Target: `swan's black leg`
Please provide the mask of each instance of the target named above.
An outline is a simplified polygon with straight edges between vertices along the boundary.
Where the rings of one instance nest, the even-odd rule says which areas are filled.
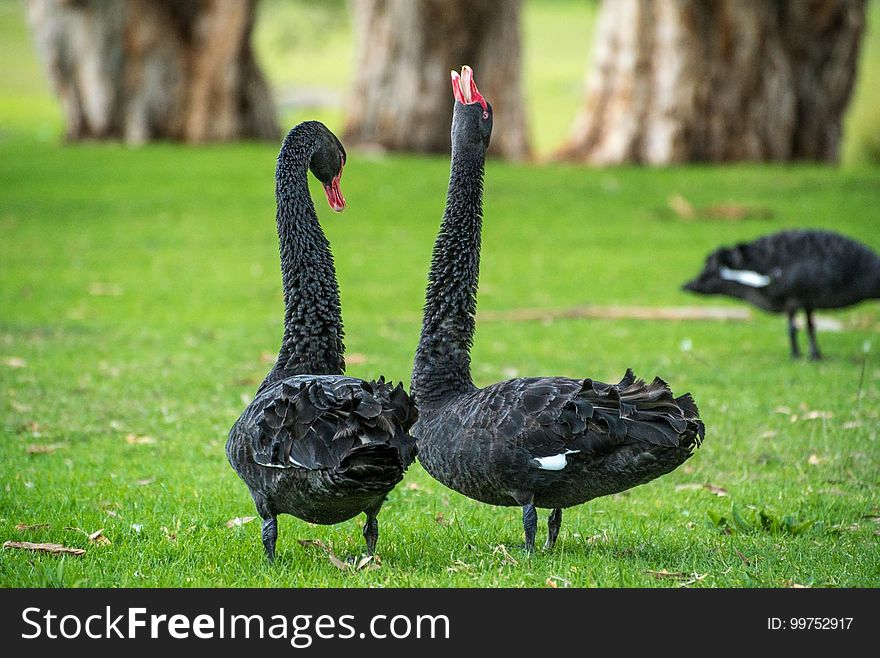
[[[262,540],[267,558],[270,563],[274,563],[275,549],[277,538],[277,520],[276,515],[269,505],[267,499],[260,494],[252,491],[252,496],[258,513],[263,520],[262,529]]]
[[[374,555],[379,533],[377,517],[381,506],[377,507],[369,510],[365,510],[366,520],[363,530],[363,535],[366,541],[368,555]]]
[[[806,321],[810,345],[810,358],[813,360],[821,360],[821,354],[818,347],[816,339],[814,322],[812,310],[810,309],[805,309]]]
[[[791,358],[798,358],[801,356],[797,339],[797,328],[795,320],[796,309],[788,312],[788,330],[791,347]]]
[[[277,538],[277,520],[274,515],[263,520],[262,529],[262,540],[267,558],[270,563],[274,563],[275,549]]]
[[[535,539],[537,528],[537,512],[532,502],[522,506],[523,512],[523,525],[525,533],[525,548],[528,553],[533,553],[535,548]]]
[[[548,536],[544,548],[549,551],[554,547],[556,541],[561,527],[562,517],[562,508],[555,508],[550,514],[548,520]]]

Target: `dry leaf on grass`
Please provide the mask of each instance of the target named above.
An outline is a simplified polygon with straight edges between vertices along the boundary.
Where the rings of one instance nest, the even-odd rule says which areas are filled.
[[[409,490],[417,491],[422,489],[421,485],[418,485],[420,484],[413,482],[411,482],[407,484],[405,488]]]
[[[88,535],[88,538],[91,543],[98,545],[110,545],[111,541],[103,534],[104,530],[103,528]]]
[[[834,417],[833,412],[829,411],[812,410],[805,413],[802,417],[803,420],[830,419]]]
[[[659,571],[647,570],[646,573],[653,575],[657,579],[669,579],[684,580],[689,578],[689,574],[682,572],[671,572],[664,568]]]
[[[362,365],[367,363],[368,359],[366,355],[362,353],[358,353],[350,353],[345,355],[345,361],[347,365]]]
[[[768,430],[766,431],[760,435],[760,438],[764,439],[768,439],[773,438],[777,436],[778,432],[774,430]]]
[[[320,540],[301,540],[297,539],[298,543],[304,547],[314,547],[324,552],[333,566],[344,571],[348,570],[350,566],[341,560],[335,555],[330,547]]]
[[[251,522],[257,518],[254,516],[247,516],[245,517],[237,517],[230,520],[226,522],[226,527],[231,529],[231,528],[245,524]]]
[[[24,531],[38,529],[42,529],[50,527],[50,524],[46,523],[38,524],[24,524],[20,523],[15,526],[16,531]]]
[[[750,566],[750,562],[740,550],[736,548],[734,548],[735,551],[737,555],[746,566]]]
[[[379,569],[381,566],[381,561],[378,555],[369,556],[371,555],[365,555],[358,561],[354,568],[356,571],[360,571],[364,569],[370,570]]]
[[[452,522],[444,516],[442,512],[438,512],[435,517],[435,522],[440,525],[444,527],[448,527]]]
[[[586,539],[586,543],[590,545],[600,543],[609,543],[609,538],[607,532],[604,528],[601,533],[595,534],[587,538]]]
[[[27,363],[24,359],[19,357],[11,356],[3,359],[3,364],[10,368],[18,369],[27,367]]]
[[[727,496],[728,492],[724,488],[708,483],[707,483],[702,486],[711,493],[717,496],[722,497]]]
[[[695,207],[679,192],[668,197],[667,202],[668,206],[679,218],[689,221],[693,221],[697,219],[717,219],[731,221],[741,221],[747,219],[771,219],[774,215],[774,211],[768,207],[752,206],[739,203],[721,203],[699,208]]]
[[[702,580],[706,577],[706,574],[689,573],[679,572],[671,572],[664,568],[663,570],[657,571],[648,570],[646,573],[653,575],[655,579],[671,579],[679,582],[681,587],[686,587]]]
[[[29,454],[48,454],[65,447],[65,444],[56,443],[56,444],[43,445],[39,445],[33,444],[27,446],[26,451]]]
[[[557,588],[558,586],[556,582],[550,578],[547,578],[545,582],[547,586],[548,586],[552,588]]]
[[[29,550],[39,552],[46,552],[56,554],[68,554],[76,556],[82,556],[86,551],[82,549],[66,547],[60,544],[48,543],[36,543],[26,542],[6,541],[3,545],[3,549],[18,549]]]
[[[570,581],[562,577],[554,575],[550,575],[545,581],[548,586],[552,588],[558,588],[560,584],[564,587],[570,587]]]
[[[807,461],[811,465],[815,466],[823,464],[826,460],[825,458],[821,457],[814,453],[809,456]]]
[[[304,547],[313,547],[318,549],[326,555],[333,566],[342,571],[360,571],[365,569],[372,570],[381,568],[381,558],[377,555],[365,555],[361,557],[355,562],[346,562],[337,557],[330,547],[320,540],[301,540],[297,539],[298,543]]]
[[[681,218],[690,220],[694,218],[696,214],[693,205],[685,198],[680,194],[675,194],[668,197],[667,202],[672,211]]]
[[[158,443],[156,439],[149,436],[141,436],[133,434],[127,434],[125,438],[126,442],[133,445],[142,445],[153,444]]]
[[[156,477],[150,477],[152,478],[140,479],[135,481],[136,486],[146,486],[152,484],[156,481]]]
[[[702,209],[702,214],[706,217],[734,221],[738,221],[746,219],[771,219],[774,215],[773,210],[765,207],[759,207],[733,203],[718,204]]]
[[[493,554],[500,554],[502,557],[502,564],[517,565],[518,561],[510,554],[505,545],[500,544],[493,550]]]

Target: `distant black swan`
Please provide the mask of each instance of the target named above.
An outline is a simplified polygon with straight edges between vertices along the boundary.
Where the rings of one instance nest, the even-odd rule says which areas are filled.
[[[690,394],[675,398],[660,378],[647,385],[628,371],[619,384],[611,385],[588,379],[545,377],[512,379],[480,389],[473,384],[470,369],[470,351],[474,334],[481,237],[484,160],[492,129],[492,109],[479,92],[467,66],[460,75],[453,71],[454,105],[451,172],[443,222],[433,250],[421,337],[414,360],[411,392],[419,407],[419,420],[412,430],[419,444],[419,461],[434,478],[464,495],[492,505],[522,507],[526,549],[533,552],[537,525],[536,507],[551,508],[546,548],[553,548],[561,526],[562,509],[650,481],[682,464],[704,437],[704,428]]]
[[[743,299],[767,311],[787,314],[792,358],[800,357],[795,320],[796,312],[801,308],[805,312],[811,358],[816,360],[821,358],[815,335],[813,310],[846,307],[867,299],[880,298],[880,258],[866,246],[849,238],[833,232],[814,230],[790,230],[762,237],[752,242],[717,249],[707,257],[703,271],[694,279],[683,286],[685,290],[707,295],[720,294]]]
[[[406,433],[417,417],[414,405],[400,384],[395,388],[381,380],[369,382],[344,376],[343,337],[337,280],[328,243],[320,227],[308,189],[307,168],[323,184],[330,206],[338,212],[346,207],[339,185],[346,156],[340,141],[320,122],[304,122],[293,128],[284,141],[278,157],[276,172],[277,222],[285,303],[284,334],[277,362],[259,388],[255,398],[231,429],[226,447],[229,462],[249,488],[263,522],[262,537],[267,559],[274,560],[278,514],[287,513],[312,523],[335,524],[364,512],[367,517],[363,532],[369,553],[374,553],[378,536],[377,516],[387,494],[398,483],[415,456],[414,440]]]

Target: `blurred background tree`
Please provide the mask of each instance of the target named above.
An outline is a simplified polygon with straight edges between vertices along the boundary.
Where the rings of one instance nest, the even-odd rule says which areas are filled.
[[[865,19],[865,0],[718,0],[603,0],[598,27],[594,64],[587,81],[586,101],[577,118],[570,138],[558,156],[598,164],[644,163],[663,164],[699,161],[771,160],[776,161],[809,159],[836,163],[839,156],[843,120],[851,95]]]
[[[247,0],[243,2],[186,0],[121,0],[117,2],[28,0],[32,36],[18,31],[22,5],[12,0],[0,0],[0,16],[15,39],[0,44],[0,51],[30,46],[24,39],[37,41],[63,108],[61,119],[70,138],[84,136],[143,141],[156,138],[200,141],[246,137],[276,138],[275,107],[286,127],[309,117],[323,120],[351,144],[374,144],[388,150],[445,152],[451,104],[447,70],[468,62],[476,68],[478,84],[496,108],[495,153],[510,158],[552,154],[590,163],[630,162],[649,163],[758,159],[880,162],[880,42],[875,25],[880,19],[879,0],[735,0],[619,0],[602,4],[597,0],[449,0]],[[7,117],[40,115],[47,132],[58,131],[57,105],[46,101],[43,77],[19,67],[7,69]],[[584,93],[585,53],[589,54],[586,99]]]
[[[188,142],[224,141],[247,138],[274,140],[281,136],[270,91],[253,54],[250,41],[255,19],[256,0],[129,0],[109,2],[102,0],[28,0],[28,15],[37,46],[64,112],[66,139],[121,139],[134,144],[156,139],[170,139]]]
[[[377,145],[393,151],[449,152],[452,109],[449,72],[467,63],[474,67],[480,90],[493,105],[496,126],[491,145],[492,153],[514,159],[523,159],[529,151],[521,83],[520,24],[521,0],[353,0],[358,45],[353,85],[347,104],[345,139],[346,143]]]

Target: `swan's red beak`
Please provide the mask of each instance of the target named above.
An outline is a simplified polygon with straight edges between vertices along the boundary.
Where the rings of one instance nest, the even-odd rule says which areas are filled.
[[[340,181],[342,174],[341,170],[332,180],[330,184],[323,186],[330,206],[334,211],[339,212],[345,209],[346,203],[340,188]]]
[[[456,70],[451,71],[452,86],[455,100],[463,104],[467,105],[476,103],[480,104],[484,112],[488,111],[487,103],[479,91],[473,79],[473,72],[470,66],[464,65],[460,75]]]

